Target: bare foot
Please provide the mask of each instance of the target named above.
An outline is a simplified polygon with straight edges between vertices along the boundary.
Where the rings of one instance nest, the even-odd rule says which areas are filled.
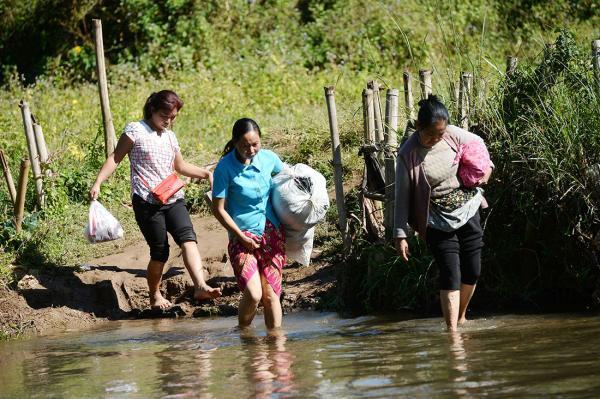
[[[172,303],[163,297],[160,292],[157,293],[153,295],[150,295],[150,304],[152,309],[155,309],[166,310],[172,307]]]
[[[460,326],[461,325],[463,325],[467,323],[469,321],[465,318],[467,317],[464,317],[459,319],[457,324]]]
[[[213,299],[221,296],[221,289],[219,288],[213,288],[207,285],[199,288],[195,288],[194,291],[193,298],[198,301],[208,299]]]

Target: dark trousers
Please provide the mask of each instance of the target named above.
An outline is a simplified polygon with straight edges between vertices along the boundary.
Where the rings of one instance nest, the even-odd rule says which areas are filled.
[[[483,247],[483,231],[481,227],[479,211],[467,222],[467,223],[455,231],[447,232],[431,228],[427,228],[427,235],[426,240],[429,249],[432,253],[439,268],[441,290],[460,290],[460,284],[475,285],[480,275],[481,269],[481,251]]]
[[[169,246],[167,232],[170,233],[174,240],[179,246],[185,242],[192,241],[197,242],[196,235],[187,209],[183,199],[178,200],[174,203],[165,205],[152,204],[145,201],[137,195],[134,195],[132,200],[136,221],[150,249],[150,258],[157,261],[166,262],[169,256]]]

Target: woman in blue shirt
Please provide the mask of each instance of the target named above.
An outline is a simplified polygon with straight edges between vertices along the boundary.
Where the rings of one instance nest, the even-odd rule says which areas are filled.
[[[285,238],[283,229],[271,206],[270,196],[272,175],[280,172],[284,164],[274,152],[261,148],[261,131],[255,120],[244,118],[235,122],[232,131],[232,138],[225,147],[223,155],[216,168],[214,174],[212,211],[214,215],[228,231],[230,239],[228,247],[229,256],[240,289],[243,293],[239,306],[238,318],[240,327],[249,326],[253,319],[259,302],[262,300],[266,325],[269,329],[281,327],[282,315],[280,299],[282,287],[282,269],[286,261],[285,252]]]

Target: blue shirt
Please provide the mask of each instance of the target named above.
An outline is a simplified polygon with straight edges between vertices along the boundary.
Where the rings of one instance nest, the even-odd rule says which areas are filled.
[[[277,229],[280,223],[271,206],[270,195],[272,183],[272,175],[280,172],[283,167],[283,163],[275,153],[269,150],[261,149],[252,159],[250,164],[245,165],[238,160],[235,154],[235,150],[231,151],[220,160],[214,172],[213,191],[213,197],[226,199],[225,204],[225,209],[242,231],[248,231],[259,236],[263,234],[267,218]]]

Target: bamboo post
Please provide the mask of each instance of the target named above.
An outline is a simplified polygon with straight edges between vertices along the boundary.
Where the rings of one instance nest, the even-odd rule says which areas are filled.
[[[97,19],[93,19],[95,36],[95,46],[98,81],[104,129],[105,143],[105,153],[107,157],[113,152],[116,144],[116,139],[112,116],[110,108],[105,63],[103,44],[102,25],[101,20]]]
[[[0,150],[0,161],[3,171],[5,179],[7,183],[9,193],[11,201],[14,207],[16,201],[16,191],[13,179],[8,162],[5,154],[3,150]]]
[[[404,90],[405,103],[406,111],[406,115],[408,120],[415,120],[416,116],[414,110],[414,105],[412,89],[412,79],[410,74],[407,70],[403,72]]]
[[[337,113],[335,101],[335,90],[333,86],[324,88],[328,112],[329,123],[332,145],[333,160],[336,202],[338,212],[339,224],[338,226],[342,235],[346,255],[349,252],[351,244],[348,229],[348,224],[346,216],[344,193],[343,185],[342,166],[341,149],[337,119]]]
[[[373,91],[370,89],[363,89],[363,106],[364,128],[364,141],[367,145],[375,143],[375,122],[374,118],[373,95]]]
[[[36,187],[37,199],[37,204],[41,209],[44,205],[45,201],[43,187],[42,176],[39,156],[37,148],[30,109],[28,103],[22,100],[20,103],[25,133],[28,146],[29,157]]]
[[[397,146],[398,107],[398,101],[399,91],[396,89],[388,89],[386,96],[386,134],[385,138],[386,142],[386,148],[384,165],[385,175],[385,192],[386,198],[384,210],[384,218],[385,234],[387,239],[391,240],[393,236],[394,219],[395,185],[395,172],[396,168],[395,161],[395,154]]]
[[[507,78],[511,78],[514,73],[516,69],[518,61],[518,58],[513,56],[508,56],[506,62],[506,74]]]
[[[599,89],[600,91],[600,40],[595,40],[593,41],[592,42],[592,57],[593,67],[595,72],[596,80]]]
[[[47,146],[43,132],[42,127],[37,121],[34,115],[31,115],[34,132],[35,139],[39,157],[41,164],[47,165],[49,161],[49,157],[48,153]],[[46,175],[50,175],[50,170],[46,168]]]
[[[432,71],[430,70],[421,70],[420,69],[419,74],[421,93],[421,98],[423,99],[427,99],[432,92]]]
[[[385,129],[385,139],[386,149],[390,150],[394,153],[397,146],[398,111],[398,102],[399,91],[396,89],[388,89],[386,95]]]
[[[459,103],[459,119],[461,127],[465,129],[469,128],[470,97],[472,82],[472,74],[466,72],[462,72],[460,80]]]
[[[381,105],[380,94],[380,89],[379,84],[376,80],[368,81],[367,88],[372,90],[373,94],[373,98],[374,118],[375,131],[376,143],[382,145],[384,142],[384,130]]]
[[[30,166],[30,162],[27,158],[23,158],[21,162],[19,180],[18,185],[18,189],[14,209],[15,221],[15,225],[17,233],[21,232],[21,230],[24,212],[24,208],[26,196],[28,177]]]

